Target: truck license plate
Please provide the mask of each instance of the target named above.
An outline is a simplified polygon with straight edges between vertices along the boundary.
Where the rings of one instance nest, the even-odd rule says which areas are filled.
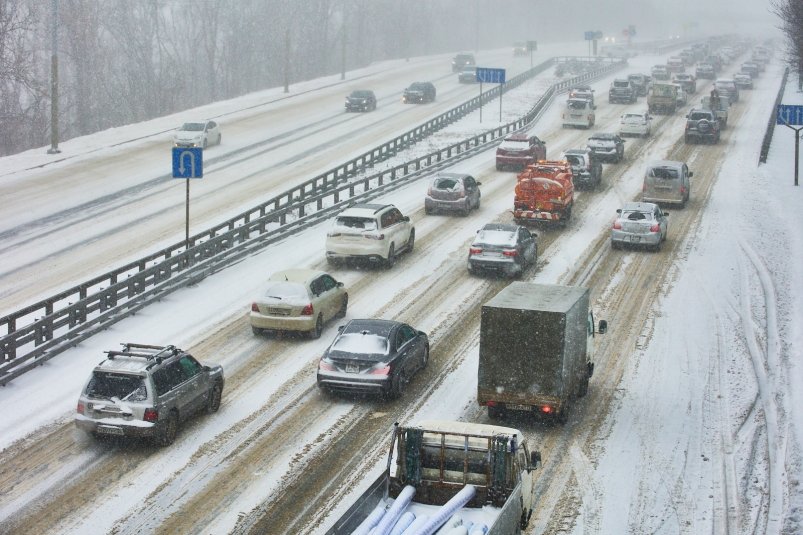
[[[514,404],[507,404],[506,407],[507,409],[521,411],[530,411],[531,407],[526,405]]]
[[[359,366],[352,364],[347,364],[345,368],[347,373],[358,373],[359,371]]]
[[[111,426],[99,425],[97,428],[97,432],[101,434],[114,435],[123,436],[124,432],[122,428]]]

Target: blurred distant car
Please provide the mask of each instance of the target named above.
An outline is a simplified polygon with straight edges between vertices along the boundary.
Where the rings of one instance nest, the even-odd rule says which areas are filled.
[[[477,83],[476,72],[476,67],[472,66],[465,66],[458,74],[458,79],[459,83]]]
[[[210,120],[205,122],[192,122],[184,123],[173,135],[174,147],[199,147],[206,148],[208,145],[221,144],[222,136],[219,125],[214,121]]]
[[[624,157],[624,146],[625,140],[615,133],[600,132],[594,134],[588,138],[587,146],[600,161],[618,163],[622,161]]]
[[[675,82],[671,85],[677,86],[677,91],[676,102],[677,106],[684,106],[687,104],[688,96],[682,84]]]
[[[738,88],[733,79],[727,79],[721,78],[716,80],[715,87],[719,93],[720,96],[728,97],[729,101],[732,103],[739,101],[739,93]]]
[[[476,181],[471,175],[455,173],[441,173],[432,178],[425,199],[425,214],[431,214],[437,211],[459,211],[463,216],[467,216],[471,209],[479,209],[481,201],[481,195],[479,187],[481,183]]]
[[[668,232],[668,213],[663,211],[657,204],[640,202],[627,202],[622,208],[617,210],[618,215],[612,226],[611,233],[611,245],[613,249],[618,249],[624,246],[648,247],[658,251],[665,240]]]
[[[754,62],[744,62],[741,66],[741,72],[748,74],[754,79],[758,77],[759,73],[759,65]]]
[[[588,85],[576,85],[570,89],[568,99],[581,99],[589,101],[592,109],[595,109],[594,98],[594,90]]]
[[[468,264],[468,271],[473,274],[481,272],[489,272],[498,273],[508,276],[521,276],[528,266],[535,264],[537,257],[537,247],[536,236],[523,226],[509,224],[491,223],[485,225],[478,232],[473,242],[469,248]]]
[[[429,343],[427,334],[405,323],[379,319],[354,319],[341,328],[331,345],[327,348],[319,362],[316,381],[319,388],[328,392],[363,394],[377,394],[387,398],[397,398],[401,396],[406,385],[416,373],[427,366],[429,358]]]
[[[377,101],[374,92],[370,90],[354,90],[346,98],[345,105],[345,109],[348,113],[352,111],[359,112],[365,112],[375,110],[377,106]]]
[[[647,166],[643,182],[641,201],[663,204],[673,204],[684,208],[690,197],[691,179],[693,173],[683,161],[658,160],[650,162]]]
[[[305,332],[312,338],[320,337],[324,323],[332,319],[345,316],[348,304],[348,293],[342,282],[338,282],[330,275],[324,272],[306,269],[292,269],[276,272],[270,277],[263,295],[252,302],[249,318],[254,334],[260,334],[265,331],[283,332],[288,331]]]
[[[696,80],[695,76],[689,73],[679,73],[674,75],[672,79],[673,83],[680,84],[688,96],[696,92]]]
[[[561,158],[569,163],[572,169],[573,183],[576,188],[595,188],[601,184],[603,171],[603,167],[601,162],[588,147],[581,149],[568,149],[564,151]]]
[[[629,112],[622,115],[620,119],[619,136],[633,136],[648,137],[651,133],[651,129],[652,117],[646,112]]]
[[[716,74],[714,65],[709,63],[698,63],[698,64],[695,70],[695,74],[696,78],[714,79]]]
[[[453,58],[452,63],[452,72],[460,72],[464,67],[469,66],[476,66],[476,62],[473,54],[469,53],[459,53]]]
[[[341,212],[335,219],[333,226],[327,234],[326,243],[326,257],[329,264],[333,266],[349,259],[383,263],[389,267],[395,264],[398,254],[402,252],[411,252],[414,246],[415,236],[415,229],[408,216],[404,216],[393,204],[355,204]]]
[[[508,166],[518,168],[522,168],[537,161],[546,159],[546,143],[536,136],[522,133],[516,133],[507,135],[496,150],[496,169],[501,170]]]
[[[733,78],[737,88],[744,90],[748,90],[753,89],[753,81],[752,77],[748,74],[744,73],[735,74]]]
[[[654,65],[651,70],[651,78],[655,80],[665,81],[670,79],[670,72],[666,65]]]
[[[630,73],[627,77],[633,86],[636,87],[638,96],[646,96],[648,91],[649,80],[649,76],[641,73]]]
[[[414,82],[409,87],[404,90],[402,101],[405,103],[426,103],[435,101],[436,97],[436,90],[434,85],[429,82]]]

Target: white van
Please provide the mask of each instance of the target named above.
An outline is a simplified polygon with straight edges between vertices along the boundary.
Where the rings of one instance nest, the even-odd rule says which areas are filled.
[[[571,98],[567,100],[562,116],[563,127],[577,126],[585,128],[591,128],[595,122],[595,115],[593,110],[593,106],[590,101],[583,99]]]
[[[659,204],[677,204],[684,208],[690,197],[690,179],[693,175],[684,162],[663,160],[650,162],[647,167],[645,174],[641,201]]]

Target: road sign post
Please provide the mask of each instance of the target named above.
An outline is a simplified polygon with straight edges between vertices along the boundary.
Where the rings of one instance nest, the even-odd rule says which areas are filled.
[[[480,83],[480,124],[482,121],[482,83],[498,83],[504,86],[506,69],[492,68],[488,68],[476,67],[476,78]],[[499,120],[501,123],[502,111],[502,99],[503,89],[500,85],[500,103]]]
[[[199,179],[203,177],[203,149],[198,147],[188,148],[173,147],[172,152],[172,158],[173,178],[182,178],[186,179],[186,205],[185,244],[185,250],[188,250],[190,246],[189,233],[189,214],[190,192],[190,179]]]
[[[800,133],[803,128],[803,106],[799,105],[792,105],[778,104],[776,111],[776,124],[784,125],[795,131],[794,175],[794,185],[798,187],[799,165],[799,155]],[[795,126],[801,126],[801,128],[795,128]]]

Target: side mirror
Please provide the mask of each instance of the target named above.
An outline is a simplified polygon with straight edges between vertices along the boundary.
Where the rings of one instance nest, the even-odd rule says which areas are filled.
[[[665,216],[669,216],[669,212],[668,211],[664,211],[663,214]]]
[[[477,187],[478,186],[482,185],[482,182],[478,181],[476,183]]]
[[[401,221],[408,222],[410,221],[410,217],[408,216],[403,216]]]
[[[688,175],[689,177],[693,177],[694,173],[690,171],[689,173],[688,171]]]
[[[606,320],[600,320],[598,326],[598,333],[601,334],[606,334],[608,325]]]
[[[540,465],[542,464],[542,459],[540,451],[533,451],[535,452],[531,452],[530,463],[530,468],[536,468]]]
[[[339,288],[344,286],[344,283],[342,282],[337,282],[337,287],[339,287]]]
[[[341,325],[337,327],[338,333],[343,333],[341,332],[345,329],[345,325]]]
[[[616,212],[620,214],[621,214],[622,210],[621,209],[617,209]]]

